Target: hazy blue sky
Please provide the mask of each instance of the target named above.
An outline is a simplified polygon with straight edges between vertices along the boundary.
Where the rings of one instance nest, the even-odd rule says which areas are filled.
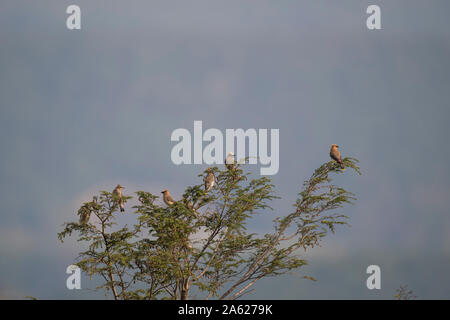
[[[317,166],[327,161],[330,143],[339,143],[343,155],[360,159],[363,173],[361,177],[351,173],[339,176],[336,181],[357,194],[357,204],[344,211],[350,218],[351,228],[339,228],[337,234],[326,239],[321,247],[307,254],[311,264],[297,274],[262,281],[248,298],[331,299],[392,298],[399,285],[409,284],[419,298],[450,298],[450,151],[448,146],[450,111],[450,1],[328,1],[206,0],[114,1],[110,0],[42,1],[2,0],[0,4],[0,190],[1,215],[0,236],[0,298],[22,298],[29,295],[41,298],[104,298],[102,293],[67,290],[65,268],[72,263],[81,247],[74,241],[59,243],[56,236],[63,222],[75,220],[78,206],[99,190],[112,190],[119,181],[129,193],[141,189],[153,192],[169,187],[175,197],[180,196],[185,185],[197,182],[197,175],[205,166],[175,166],[170,159],[170,133],[177,128],[193,129],[193,120],[202,120],[204,128],[280,128],[280,171],[273,177],[280,199],[274,203],[275,211],[260,216],[253,226],[255,232],[269,231],[275,216],[289,213],[302,183]],[[71,4],[80,5],[82,12],[82,31],[69,31],[66,27],[66,7]],[[382,30],[370,31],[365,27],[366,9],[369,4],[381,5]],[[379,264],[382,274],[382,289],[370,291],[365,286],[367,265]],[[94,287],[86,276],[82,278],[82,288]],[[317,282],[300,279],[305,274],[317,277]]]

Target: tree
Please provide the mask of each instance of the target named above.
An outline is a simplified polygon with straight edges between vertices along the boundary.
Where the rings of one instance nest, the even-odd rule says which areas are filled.
[[[261,236],[247,231],[248,222],[259,213],[274,210],[268,205],[275,198],[274,187],[268,177],[249,179],[250,174],[243,171],[239,165],[221,170],[216,167],[212,168],[216,181],[214,188],[207,193],[202,184],[187,187],[181,199],[170,206],[161,206],[155,202],[158,197],[148,192],[140,191],[136,192],[138,203],[134,208],[136,223],[131,227],[117,225],[118,199],[111,193],[103,191],[91,201],[83,204],[78,213],[82,216],[87,214],[92,219],[90,223],[69,222],[64,224],[64,230],[57,235],[61,242],[74,232],[78,232],[78,240],[87,244],[86,250],[80,253],[76,263],[86,275],[103,277],[103,284],[97,288],[107,290],[114,299],[188,299],[192,287],[196,286],[202,298],[235,299],[246,293],[255,282],[262,278],[278,276],[301,267],[308,262],[297,255],[300,251],[319,245],[321,240],[330,232],[334,233],[337,225],[346,224],[348,217],[336,211],[356,199],[352,193],[332,183],[331,175],[344,173],[337,162],[331,161],[320,166],[304,183],[292,213],[275,218],[273,232]],[[342,164],[360,174],[356,159],[346,157]],[[131,196],[123,196],[123,202],[130,200]],[[207,175],[207,170],[198,176]]]
[[[408,289],[408,285],[403,285],[405,286],[401,286],[395,291],[397,292],[395,296],[393,297],[397,300],[415,300],[417,297],[411,289]]]

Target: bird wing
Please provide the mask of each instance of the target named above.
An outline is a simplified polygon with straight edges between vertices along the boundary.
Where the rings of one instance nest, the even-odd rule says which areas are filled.
[[[225,160],[225,163],[228,164],[233,164],[234,162],[234,156],[228,155]]]
[[[336,161],[339,162],[341,162],[341,158],[340,153],[338,150],[334,149],[333,148],[330,152],[330,157]]]

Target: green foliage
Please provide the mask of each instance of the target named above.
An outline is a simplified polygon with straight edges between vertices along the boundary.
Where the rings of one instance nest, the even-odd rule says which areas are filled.
[[[396,295],[393,297],[397,300],[415,300],[417,297],[411,289],[408,289],[408,285],[404,285],[406,286],[400,286],[396,291]]]
[[[139,203],[132,208],[136,222],[132,227],[116,225],[116,217],[120,215],[117,196],[103,190],[90,202],[84,203],[79,210],[80,223],[72,222],[64,224],[64,230],[57,235],[61,242],[74,232],[78,233],[77,240],[86,244],[86,250],[80,253],[76,263],[86,275],[103,277],[103,284],[96,289],[105,289],[116,299],[188,299],[190,290],[194,285],[205,298],[234,299],[246,293],[257,280],[265,277],[281,275],[301,267],[308,262],[298,256],[299,252],[319,245],[322,238],[330,232],[334,232],[337,225],[346,224],[346,216],[335,211],[355,200],[354,195],[341,187],[331,184],[331,175],[344,173],[339,165],[332,160],[315,170],[314,174],[305,182],[291,213],[274,219],[274,232],[262,235],[247,232],[249,219],[257,214],[271,210],[270,202],[277,197],[270,179],[266,177],[252,179],[238,166],[226,169],[212,168],[216,179],[215,187],[206,194],[203,183],[187,187],[181,199],[171,206],[160,205],[156,202],[158,196],[142,191],[135,192]],[[344,158],[342,164],[360,174],[356,159]],[[122,200],[125,204],[132,196],[123,196]],[[206,171],[198,176],[206,177]],[[316,280],[305,275],[306,279]]]

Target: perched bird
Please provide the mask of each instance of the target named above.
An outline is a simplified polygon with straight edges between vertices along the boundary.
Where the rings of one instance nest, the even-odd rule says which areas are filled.
[[[120,209],[121,212],[124,212],[124,206],[122,196],[122,192],[121,190],[125,188],[119,184],[115,188],[112,193],[118,198],[118,202]]]
[[[171,196],[168,190],[166,189],[161,192],[163,195],[163,200],[166,205],[171,206],[175,203],[175,201]]]
[[[235,169],[235,165],[234,154],[233,152],[229,152],[225,160],[225,165],[228,170],[233,170]]]
[[[91,211],[87,205],[88,204],[83,205],[78,211],[79,217],[80,215],[79,223],[85,225],[83,224],[87,224],[90,218],[91,212]]]
[[[189,239],[187,239],[185,243],[185,248],[188,250],[192,250],[192,245]]]
[[[205,186],[205,191],[208,192],[212,189],[215,183],[215,177],[212,168],[209,168],[205,171],[207,171],[207,174],[204,180]]]
[[[92,202],[88,203],[84,203],[82,207],[79,209],[78,214],[80,216],[79,223],[84,225],[88,223],[91,215],[91,213],[96,207],[98,198],[97,196],[93,196],[93,198]]]
[[[194,211],[192,212],[196,215],[194,216],[198,216],[198,212],[196,210],[196,208],[195,208],[193,203],[189,200],[184,198],[183,201],[186,206],[189,210]]]
[[[339,163],[342,170],[344,170],[344,166],[342,162],[340,151],[338,150],[339,146],[335,144],[332,144],[331,146],[330,153],[330,157],[334,160]]]

